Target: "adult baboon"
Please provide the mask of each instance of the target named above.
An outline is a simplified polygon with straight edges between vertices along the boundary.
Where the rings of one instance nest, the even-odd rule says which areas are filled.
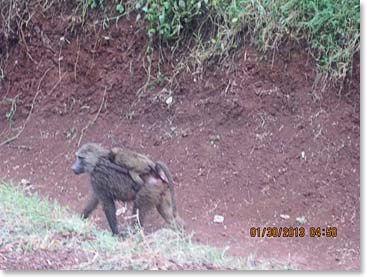
[[[183,227],[183,223],[179,217],[175,215],[175,209],[173,209],[171,191],[164,181],[149,174],[145,174],[140,177],[144,180],[144,184],[138,191],[135,187],[134,182],[130,177],[127,169],[110,161],[108,157],[110,152],[99,145],[94,143],[86,143],[76,153],[77,159],[72,167],[73,172],[78,175],[84,173],[89,174],[92,188],[92,193],[90,198],[82,213],[82,218],[87,218],[90,214],[97,206],[100,201],[101,203],[110,227],[113,234],[118,234],[116,214],[115,200],[120,200],[124,202],[133,201],[133,215],[138,214],[139,223],[143,226],[144,217],[151,208],[156,207],[158,211],[167,223],[174,225],[177,223],[179,227]],[[155,178],[155,183],[151,185],[150,178]]]

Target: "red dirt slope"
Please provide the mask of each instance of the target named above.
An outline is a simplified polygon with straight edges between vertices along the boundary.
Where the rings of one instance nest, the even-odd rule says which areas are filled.
[[[80,212],[87,198],[88,178],[74,176],[70,169],[80,136],[82,143],[93,141],[107,146],[124,145],[166,162],[174,174],[179,212],[200,242],[229,248],[231,254],[245,256],[256,253],[258,258],[271,259],[294,265],[302,269],[360,269],[360,171],[359,68],[355,70],[356,80],[346,86],[343,92],[312,90],[313,68],[305,55],[293,52],[272,64],[258,61],[256,51],[246,47],[236,54],[234,63],[224,63],[217,68],[199,73],[183,73],[179,78],[179,86],[173,93],[173,103],[169,108],[166,103],[166,92],[157,87],[150,89],[139,99],[135,94],[144,84],[146,77],[143,63],[146,41],[144,29],[139,29],[133,20],[124,19],[104,30],[100,27],[78,34],[71,34],[69,22],[61,16],[54,19],[33,18],[34,27],[28,45],[32,60],[20,45],[11,48],[5,69],[8,78],[0,83],[1,99],[17,97],[17,109],[13,117],[14,125],[11,131],[4,115],[10,110],[10,102],[2,101],[0,107],[0,132],[2,141],[14,134],[25,124],[24,130],[16,141],[0,147],[1,158],[0,177],[17,183],[23,178],[29,180],[35,189]],[[249,232],[252,227],[305,227],[306,233],[304,238],[276,237],[251,238]],[[337,227],[337,238],[310,238],[309,227]],[[158,214],[154,212],[147,225],[148,233],[164,225]],[[103,214],[99,211],[94,218],[102,227],[108,228]],[[224,223],[213,223],[214,214],[224,216]],[[296,219],[305,216],[306,223],[299,223]],[[96,123],[86,128],[93,119]]]

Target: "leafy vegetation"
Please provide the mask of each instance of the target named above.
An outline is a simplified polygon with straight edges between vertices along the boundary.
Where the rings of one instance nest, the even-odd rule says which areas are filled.
[[[136,4],[136,9],[142,12],[148,23],[147,31],[149,36],[159,36],[167,41],[178,40],[182,39],[182,33],[188,30],[202,38],[209,26],[213,29],[206,41],[205,50],[210,52],[205,57],[209,58],[216,55],[226,55],[228,51],[236,47],[247,38],[264,53],[278,49],[284,42],[295,42],[301,45],[306,45],[307,52],[312,55],[318,65],[320,72],[328,74],[333,80],[344,78],[350,70],[355,53],[359,52],[360,44],[360,6],[358,1],[339,0],[335,1],[321,0],[281,0],[277,1],[267,0],[234,0],[230,1],[222,0],[211,1],[205,0],[178,1],[170,0],[139,0]]]
[[[137,20],[144,19],[147,24],[147,33],[149,37],[160,43],[167,43],[174,49],[185,44],[188,38],[194,38],[198,47],[200,60],[209,60],[214,57],[227,57],[231,51],[243,43],[251,43],[264,53],[275,51],[282,45],[286,43],[295,43],[306,49],[316,62],[319,72],[325,75],[327,80],[337,80],[344,79],[351,70],[353,63],[353,58],[360,48],[360,1],[340,0],[331,1],[327,0],[226,0],[131,0],[127,1],[115,0],[78,0],[74,3],[76,12],[80,10],[85,21],[89,10],[103,10],[107,20],[103,20],[104,27],[112,19],[118,20],[121,16],[136,12]],[[45,0],[26,1],[22,0],[10,1],[0,0],[1,24],[5,38],[14,40],[17,35],[26,46],[24,32],[19,31],[27,26],[32,17],[31,7],[40,10],[43,14],[53,5],[61,6],[65,2],[56,2]],[[110,17],[106,16],[106,10],[116,15]],[[151,55],[151,46],[147,51],[147,56]]]

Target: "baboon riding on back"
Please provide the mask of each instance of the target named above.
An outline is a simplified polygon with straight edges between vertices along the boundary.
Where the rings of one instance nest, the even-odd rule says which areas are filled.
[[[93,143],[87,143],[80,147],[76,154],[77,158],[72,167],[73,172],[78,175],[86,173],[90,176],[90,180],[92,191],[90,198],[82,213],[82,218],[87,218],[100,202],[101,203],[110,227],[113,234],[118,234],[115,201],[119,200],[124,202],[133,201],[133,215],[138,214],[138,218],[141,226],[143,226],[144,219],[148,211],[155,207],[167,223],[183,228],[183,223],[177,214],[176,207],[172,176],[166,165],[162,162],[152,162],[146,157],[131,151],[126,154],[122,148],[115,148],[108,150],[97,144]],[[131,153],[135,154],[130,157]],[[132,166],[136,163],[136,167]]]

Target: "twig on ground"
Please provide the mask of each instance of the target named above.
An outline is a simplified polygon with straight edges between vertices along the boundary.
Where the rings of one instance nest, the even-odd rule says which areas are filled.
[[[42,82],[46,75],[52,68],[52,66],[45,71],[43,75],[40,79],[38,84],[36,93],[32,101],[31,108],[20,131],[14,136],[7,139],[1,143],[0,142],[0,147],[11,142],[15,140],[21,135],[25,128],[30,118],[34,108],[36,100],[38,96],[41,91],[40,87]],[[52,90],[55,89],[61,80],[61,78],[57,83]]]
[[[214,206],[212,209],[208,210],[207,214],[209,214],[215,210],[215,208],[216,210],[218,206],[221,201],[219,200]]]
[[[74,66],[74,79],[76,83],[77,80],[77,66],[80,52],[80,48],[79,35],[77,38],[78,51],[77,49],[76,60]]]
[[[95,123],[101,111],[105,101],[105,96],[107,91],[107,87],[105,87],[104,93],[103,95],[101,104],[97,113],[93,120],[88,122],[88,124],[81,130],[81,134],[79,138],[77,146],[79,147],[83,136],[85,131],[92,125]]]
[[[26,150],[28,151],[32,150],[32,147],[24,145],[8,145],[8,147],[13,148],[15,148],[19,150],[20,149]]]
[[[38,65],[38,62],[34,60],[31,54],[30,53],[29,47],[28,46],[26,42],[25,36],[23,30],[23,29],[20,23],[17,20],[18,29],[20,32],[20,36],[21,40],[23,43],[25,47],[27,56],[28,56],[31,61],[37,65]]]

